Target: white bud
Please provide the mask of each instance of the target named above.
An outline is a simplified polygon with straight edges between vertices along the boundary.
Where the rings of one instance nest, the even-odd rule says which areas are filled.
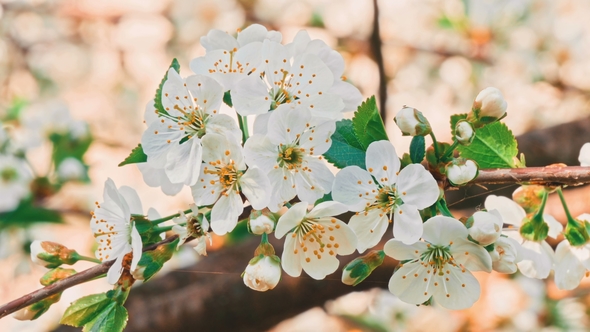
[[[501,118],[505,114],[507,107],[507,103],[504,98],[500,90],[496,88],[492,87],[488,87],[480,92],[477,96],[473,104],[473,109],[478,111],[477,117],[479,118],[488,117],[497,119]]]
[[[455,138],[460,144],[464,145],[468,145],[472,142],[475,137],[475,132],[473,127],[472,124],[467,121],[463,120],[462,120],[457,123],[457,124],[455,128]]]
[[[57,173],[58,177],[62,180],[77,180],[82,178],[84,174],[85,170],[84,166],[77,158],[68,157],[62,161],[59,165],[57,169]]]
[[[585,143],[582,147],[580,151],[579,157],[580,165],[583,166],[589,167],[590,165],[590,141],[589,143]]]
[[[478,174],[478,166],[474,161],[470,160],[458,160],[456,159],[447,166],[447,177],[451,184],[456,185],[461,185],[467,183],[475,178]]]
[[[397,114],[394,119],[396,124],[400,129],[404,135],[415,136],[425,136],[431,133],[431,127],[427,119],[423,116],[421,112],[414,108],[410,107],[403,107]]]
[[[41,245],[42,241],[36,240],[31,243],[30,247],[31,257],[32,262],[35,264],[46,267],[48,263],[44,260],[41,259],[37,256],[40,254],[48,254],[45,250]]]
[[[492,259],[492,266],[493,270],[502,273],[507,273],[511,274],[517,272],[517,263],[521,260],[519,252],[520,245],[513,239],[504,237],[500,237],[495,243],[494,251],[490,252],[490,255]]]
[[[496,242],[500,237],[502,230],[503,221],[501,216],[497,210],[492,210],[488,212],[478,211],[471,216],[472,224],[468,231],[469,231],[469,235],[481,245],[486,246]]]
[[[21,321],[31,320],[35,319],[36,314],[37,316],[38,311],[32,310],[31,305],[27,307],[23,308],[15,312],[12,316],[14,318]]]
[[[257,235],[261,235],[264,233],[268,234],[272,233],[273,230],[275,225],[274,221],[272,220],[267,216],[263,214],[255,218],[251,218],[249,221],[250,229],[252,233]]]
[[[254,290],[263,292],[268,290],[272,290],[279,282],[281,275],[281,269],[280,262],[277,256],[272,256],[272,257],[263,255],[260,259],[253,259],[254,263],[248,264],[243,275],[243,280],[246,286]]]

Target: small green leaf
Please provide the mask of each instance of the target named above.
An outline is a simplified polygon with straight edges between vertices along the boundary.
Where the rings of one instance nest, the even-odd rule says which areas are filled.
[[[102,293],[98,294],[95,294],[83,297],[75,301],[68,307],[60,321],[61,324],[77,327],[81,327],[94,319],[101,314],[103,310],[109,306],[109,304],[114,304],[113,300],[108,297],[106,293]]]
[[[128,317],[128,313],[126,309],[121,305],[120,305],[115,302],[111,302],[108,306],[101,311],[93,320],[88,323],[84,325],[83,332],[121,332],[125,327],[127,323]]]
[[[518,153],[517,142],[514,136],[504,123],[496,122],[475,130],[476,134],[471,145],[467,146],[458,145],[457,149],[463,158],[474,160],[478,164],[481,169],[492,168],[512,168],[516,167],[515,162],[515,158]]]
[[[159,113],[164,114],[168,114],[164,108],[161,101],[162,90],[163,86],[167,79],[168,71],[170,68],[174,68],[178,74],[180,70],[180,66],[176,58],[174,58],[172,62],[160,84],[156,92],[156,94],[154,100],[154,106]]]
[[[383,140],[388,140],[384,124],[377,108],[375,96],[372,96],[360,105],[355,114],[353,120],[353,124],[354,132],[358,140],[361,144],[364,150],[373,142]]]
[[[365,167],[365,150],[356,137],[352,120],[347,119],[336,122],[336,132],[331,136],[332,142],[330,149],[323,155],[328,162],[339,168],[343,168],[349,166],[356,165],[364,169]]]
[[[424,136],[414,136],[412,139],[410,146],[410,157],[412,161],[412,163],[421,163],[425,156],[425,141]]]
[[[223,98],[223,102],[230,107],[233,107],[233,105],[231,97],[230,91],[226,91],[224,94]]]
[[[315,202],[314,205],[315,206],[316,206],[321,203],[328,201],[333,201],[331,194],[332,193],[328,193],[326,194]]]
[[[178,237],[177,239],[169,243],[159,245],[156,249],[143,253],[139,262],[138,263],[138,267],[136,271],[140,271],[143,278],[144,282],[146,282],[154,276],[172,256],[176,249],[180,240]]]
[[[133,215],[134,224],[140,235],[142,239],[142,242],[144,246],[160,242],[162,240],[159,233],[153,231],[154,225],[147,219],[143,216],[137,215]]]
[[[118,165],[120,167],[129,164],[138,163],[142,163],[147,161],[147,156],[144,152],[141,144],[138,144],[138,146],[132,150],[129,156],[122,162]]]
[[[457,124],[459,121],[467,118],[467,114],[454,114],[456,115],[452,115],[450,119],[451,119],[451,137],[454,137],[455,135],[455,128]]]

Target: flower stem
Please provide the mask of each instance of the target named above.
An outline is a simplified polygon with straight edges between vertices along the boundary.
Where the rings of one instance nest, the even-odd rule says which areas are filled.
[[[444,155],[439,159],[443,161],[450,156],[451,156],[455,149],[459,144],[460,143],[456,140],[454,140],[451,146],[446,150],[444,154]]]
[[[440,199],[436,204],[438,209],[444,217],[445,216],[450,217],[454,218],[454,217],[448,208],[444,199]]]
[[[269,243],[268,241],[268,237],[267,233],[263,233],[261,237],[261,244],[265,244]]]
[[[244,145],[246,141],[249,137],[247,121],[247,117],[246,116],[242,116],[239,114],[237,114],[239,127],[242,133],[242,140]]]
[[[169,231],[173,228],[174,225],[170,225],[172,226],[155,227],[153,228],[153,232],[157,233],[161,233]]]
[[[170,215],[159,219],[151,220],[151,223],[155,225],[157,225],[164,222],[180,216],[180,213],[175,213],[177,214]],[[182,212],[184,213],[185,214],[192,212],[192,209],[188,209]]]
[[[430,134],[431,137],[433,142],[433,146],[435,151],[435,155],[439,160],[440,153],[437,140],[436,139],[435,135],[433,131],[431,131]]]
[[[566,214],[568,220],[568,224],[572,224],[575,226],[577,226],[577,222],[575,220],[572,216],[566,203],[565,198],[563,194],[562,189],[560,186],[557,190],[557,192],[559,196],[563,207]]]
[[[81,255],[77,258],[81,261],[86,261],[95,263],[99,264],[103,263],[101,261],[95,258],[91,257],[83,256]]]

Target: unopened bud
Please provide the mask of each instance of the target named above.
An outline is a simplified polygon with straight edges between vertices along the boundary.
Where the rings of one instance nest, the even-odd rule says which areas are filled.
[[[546,239],[549,232],[549,228],[546,222],[539,216],[536,215],[529,219],[528,216],[522,223],[519,231],[523,238],[527,240],[538,242]]]
[[[471,123],[465,120],[460,120],[455,127],[455,139],[461,144],[466,146],[471,144],[475,137],[475,131]]]
[[[455,159],[448,165],[446,171],[448,180],[452,185],[456,186],[465,184],[472,180],[476,178],[478,174],[478,167],[476,163],[472,160],[460,159]]]
[[[357,258],[352,261],[345,266],[343,270],[342,278],[342,282],[347,285],[356,286],[368,277],[373,271],[376,268],[382,264],[385,256],[385,253],[381,250],[379,251],[372,251],[365,255]]]
[[[501,235],[503,222],[500,213],[496,210],[492,210],[488,212],[480,211],[474,213],[466,223],[471,226],[468,229],[470,237],[483,246],[489,245],[497,241]]]
[[[68,264],[70,265],[76,263],[80,258],[79,254],[74,250],[69,249],[61,244],[49,241],[41,241],[37,240],[32,242],[30,247],[31,251],[31,258],[34,263],[49,268],[54,268],[64,264]]]
[[[47,286],[52,284],[60,280],[64,279],[73,275],[77,272],[73,269],[66,269],[59,267],[57,267],[47,272],[41,277],[40,282],[43,286]]]
[[[523,185],[515,190],[512,195],[513,200],[517,203],[524,208],[527,213],[531,213],[537,211],[541,205],[543,196],[546,191],[545,186],[533,185]]]
[[[264,233],[269,234],[273,231],[275,226],[275,222],[270,218],[266,215],[258,211],[252,213],[249,220],[249,229],[253,234],[260,235]]]
[[[480,92],[477,96],[473,104],[471,113],[468,116],[468,120],[473,123],[476,128],[478,128],[496,121],[505,116],[507,104],[500,90],[493,87],[488,87]]]
[[[584,219],[587,214],[579,216],[576,220],[568,220],[564,233],[565,237],[571,245],[575,247],[584,245],[589,242],[590,236],[587,229],[590,229],[590,224]]]
[[[26,320],[34,320],[38,318],[43,314],[49,309],[51,305],[59,301],[62,293],[55,294],[44,299],[31,305],[19,310],[13,314],[13,318],[23,321]]]
[[[262,292],[274,289],[280,280],[282,271],[280,264],[280,259],[275,255],[265,256],[267,255],[260,254],[253,258],[249,263],[242,275],[243,279],[245,285],[254,290]]]
[[[410,107],[403,107],[397,114],[394,119],[395,122],[405,136],[425,136],[430,134],[432,130],[430,125],[428,121],[421,112],[414,108]]]

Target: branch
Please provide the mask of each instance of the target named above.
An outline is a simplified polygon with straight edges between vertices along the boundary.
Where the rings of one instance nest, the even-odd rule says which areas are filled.
[[[549,186],[559,186],[561,185],[576,186],[590,183],[590,167],[572,166],[549,166],[545,167],[533,167],[508,169],[480,170],[478,177],[469,183],[478,184],[523,184],[521,183]]]
[[[0,319],[23,308],[40,301],[48,297],[64,291],[65,290],[79,284],[86,282],[106,273],[115,260],[111,260],[78,273],[35,291],[10,302],[4,305],[0,306]],[[160,245],[174,241],[179,236],[175,235],[163,240],[155,244],[148,246],[143,249],[143,252],[153,250]]]
[[[379,10],[377,0],[373,0],[373,8],[374,12],[373,23],[373,30],[370,39],[370,43],[373,55],[374,55],[375,61],[378,67],[379,77],[379,87],[378,91],[380,104],[379,102],[380,116],[385,123],[386,117],[386,112],[387,90],[386,91],[387,79],[385,73],[384,62],[382,50],[382,43],[380,34],[379,21]]]

